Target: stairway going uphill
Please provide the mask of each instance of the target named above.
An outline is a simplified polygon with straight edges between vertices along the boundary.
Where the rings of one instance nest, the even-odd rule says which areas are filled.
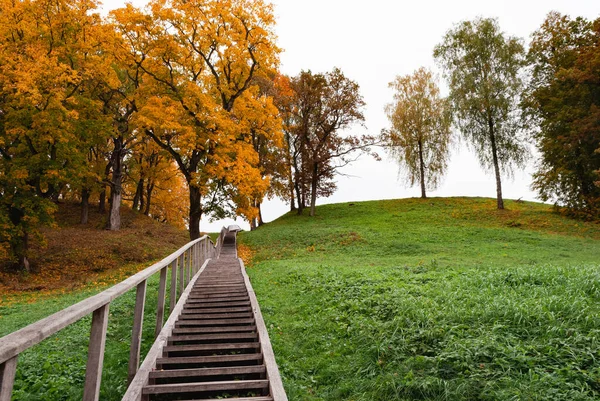
[[[168,256],[117,284],[47,317],[0,338],[0,401],[10,401],[17,373],[18,358],[20,354],[87,316],[91,316],[91,324],[82,401],[99,401],[102,397],[101,382],[111,302],[135,289],[135,301],[128,368],[129,385],[122,401],[178,400],[201,401],[231,399],[239,401],[287,401],[264,321],[255,295],[241,259],[237,259],[236,242],[237,225],[222,229],[216,244],[206,235],[190,242]],[[157,287],[154,342],[140,366],[145,310],[147,287],[154,282]],[[165,323],[166,301],[168,297],[169,314]]]
[[[249,281],[241,261],[237,258],[235,232],[230,232],[224,238],[219,257],[208,262],[189,289],[189,293],[162,348],[162,355],[157,358],[153,369],[149,371],[141,392],[141,400],[211,400],[232,398],[238,401],[286,401],[287,397],[284,392],[264,323]]]

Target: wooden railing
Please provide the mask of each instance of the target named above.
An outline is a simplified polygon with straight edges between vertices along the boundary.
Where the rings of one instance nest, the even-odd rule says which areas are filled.
[[[10,401],[14,382],[19,354],[86,316],[92,313],[92,320],[83,396],[83,401],[97,401],[99,396],[110,303],[136,286],[136,296],[128,372],[128,380],[131,381],[138,371],[140,360],[140,351],[147,283],[148,279],[156,273],[160,273],[155,333],[156,338],[163,329],[168,269],[171,268],[170,313],[174,311],[178,296],[182,295],[187,285],[208,259],[217,257],[228,229],[223,228],[215,246],[207,235],[189,243],[157,263],[104,291],[6,336],[0,339],[0,401]]]

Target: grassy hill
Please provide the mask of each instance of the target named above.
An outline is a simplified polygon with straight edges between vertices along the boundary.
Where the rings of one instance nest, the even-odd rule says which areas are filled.
[[[248,269],[263,310],[290,400],[593,400],[600,396],[600,225],[571,220],[552,212],[551,206],[533,203],[506,201],[507,211],[495,211],[495,200],[475,198],[427,198],[339,204],[319,207],[315,218],[288,214],[254,232],[243,233],[240,239],[245,254],[252,254]]]

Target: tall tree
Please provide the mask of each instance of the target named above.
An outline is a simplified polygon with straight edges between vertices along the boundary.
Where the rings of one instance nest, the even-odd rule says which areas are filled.
[[[560,206],[566,207],[572,212],[583,217],[600,217],[600,141],[600,34],[600,18],[593,23],[582,18],[573,19],[552,11],[533,36],[528,56],[531,68],[531,80],[524,103],[527,114],[538,129],[535,132],[540,158],[534,178],[533,186],[543,200],[551,200]]]
[[[199,223],[203,214],[215,214],[219,216],[229,211],[226,191],[235,186],[237,199],[243,200],[254,195],[256,188],[268,186],[257,167],[258,159],[251,142],[250,133],[242,129],[236,110],[242,108],[238,103],[251,102],[250,89],[254,76],[276,68],[278,51],[272,29],[275,22],[271,7],[262,1],[238,0],[167,0],[155,0],[150,3],[147,13],[137,11],[131,5],[112,13],[130,51],[130,64],[138,66],[144,75],[144,88],[138,93],[139,109],[138,127],[170,154],[177,164],[189,186],[190,204],[189,226],[191,239],[198,239],[200,231]]]
[[[502,173],[512,174],[514,167],[523,167],[527,159],[528,151],[520,114],[519,102],[524,86],[521,71],[525,63],[525,51],[521,40],[515,37],[505,37],[496,20],[479,18],[473,21],[464,21],[446,33],[442,43],[435,47],[434,56],[443,69],[450,89],[450,98],[458,126],[466,140],[474,148],[482,167],[494,171],[496,182],[497,204],[498,209],[504,209],[501,178]]]
[[[294,164],[297,196],[300,214],[305,203],[308,191],[310,195],[311,216],[315,215],[316,200],[320,194],[327,196],[332,193],[335,186],[332,180],[338,170],[356,160],[356,154],[362,152],[370,153],[377,158],[377,154],[371,152],[371,147],[381,140],[373,135],[342,135],[342,131],[357,123],[361,123],[365,120],[362,111],[365,103],[360,93],[358,84],[344,76],[340,69],[334,67],[333,71],[323,74],[314,74],[309,71],[303,71],[296,77],[292,79],[291,85],[294,92],[292,111],[294,115],[293,138],[293,148],[297,155],[293,160]]]
[[[394,90],[394,102],[386,106],[386,113],[392,125],[389,135],[388,150],[402,168],[406,169],[408,173],[408,181],[412,187],[419,181],[421,189],[421,197],[426,198],[426,189],[436,189],[446,169],[450,153],[452,120],[450,106],[447,100],[440,96],[440,92],[432,72],[424,68],[420,68],[411,75],[399,76],[388,85]]]
[[[27,251],[30,234],[37,234],[40,224],[52,224],[53,201],[57,200],[62,188],[68,183],[77,187],[81,184],[87,151],[94,141],[92,137],[103,130],[92,121],[101,108],[90,94],[97,80],[110,80],[110,68],[104,56],[103,43],[106,33],[93,1],[36,0],[20,1],[1,0],[0,5],[0,121],[0,225],[0,240],[8,243],[21,269],[27,270],[29,266]]]

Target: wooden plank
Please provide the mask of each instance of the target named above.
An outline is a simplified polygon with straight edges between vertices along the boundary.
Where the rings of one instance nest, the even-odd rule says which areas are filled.
[[[179,393],[197,392],[218,391],[245,390],[269,388],[269,380],[242,380],[240,381],[224,381],[214,382],[192,383],[163,384],[161,385],[148,385],[143,388],[143,394],[156,394]]]
[[[252,312],[234,313],[223,313],[219,314],[215,313],[211,314],[184,314],[180,315],[180,320],[200,320],[207,319],[240,318],[249,318],[253,316]]]
[[[267,369],[267,377],[270,383],[270,395],[273,397],[274,401],[288,401],[275,358],[266,327],[257,299],[248,276],[242,259],[238,259],[249,294],[251,303],[254,310],[255,319],[261,345],[261,349],[264,357],[264,363]]]
[[[182,315],[189,314],[196,314],[201,313],[205,314],[218,313],[227,313],[246,312],[250,312],[253,310],[247,306],[243,307],[233,307],[215,308],[193,309],[183,309]]]
[[[187,287],[182,293],[179,301],[175,306],[163,328],[141,365],[136,375],[130,384],[121,401],[140,401],[142,397],[142,388],[148,381],[149,372],[156,366],[156,360],[162,353],[162,349],[167,343],[168,338],[170,337],[175,323],[183,307],[192,288],[200,274],[196,274]],[[200,273],[205,269],[210,260],[207,260],[201,268]]]
[[[101,380],[107,328],[109,312],[109,304],[106,304],[93,312],[87,363],[86,367],[85,384],[84,386],[83,401],[98,401],[99,397]]]
[[[182,254],[178,262],[179,270],[179,275],[178,273],[179,278],[180,290],[180,294],[183,293],[186,286],[185,283],[185,277],[184,254]]]
[[[237,401],[273,401],[273,398],[269,396],[260,396],[256,397],[244,397],[240,398],[236,397],[236,398],[232,400]],[[197,398],[193,400],[180,400],[183,401],[218,401],[218,399],[211,398],[209,399],[201,398],[203,399],[197,399]]]
[[[238,301],[210,302],[202,303],[198,303],[191,305],[186,305],[186,310],[201,310],[205,308],[218,308],[227,307],[242,306],[246,306],[251,305],[249,299],[247,300]]]
[[[165,352],[173,352],[196,351],[206,351],[229,350],[252,349],[258,349],[261,345],[257,342],[250,343],[226,343],[204,344],[180,345],[169,345],[164,347],[163,350]]]
[[[144,312],[145,300],[147,285],[147,281],[144,281],[138,285],[136,291],[136,300],[134,312],[134,319],[132,331],[132,336],[130,348],[130,353],[128,369],[128,382],[132,382],[131,381],[137,372],[139,365],[142,335]]]
[[[173,334],[191,334],[214,333],[241,332],[249,332],[256,331],[256,326],[252,325],[248,325],[244,326],[232,326],[210,327],[182,328],[173,328]]]
[[[203,326],[226,325],[230,325],[253,324],[255,320],[250,318],[248,319],[218,319],[196,320],[189,320],[181,321],[177,322],[175,327],[186,326]]]
[[[257,333],[249,332],[245,333],[243,332],[241,333],[229,333],[207,334],[199,334],[177,335],[171,336],[168,341],[169,345],[175,342],[196,341],[203,341],[226,340],[254,339],[258,338]]]
[[[254,354],[221,355],[184,357],[161,357],[156,360],[157,364],[163,365],[194,364],[204,364],[230,362],[249,362],[260,361],[264,358],[259,352]]]
[[[10,401],[11,399],[14,382],[16,373],[17,363],[18,356],[16,356],[0,364],[0,401]]]
[[[150,372],[149,376],[151,379],[188,377],[222,376],[231,375],[258,374],[263,373],[267,370],[264,365],[260,365],[256,366],[246,366],[214,368],[177,369]]]
[[[190,299],[190,304],[197,304],[208,303],[223,302],[244,301],[248,301],[250,297],[246,296],[227,297],[213,298],[206,298]]]
[[[208,237],[204,236],[185,245],[160,261],[110,288],[94,296],[88,298],[74,305],[12,333],[0,338],[0,364],[10,359],[25,350],[49,337],[64,328],[86,316],[117,298],[150,277],[175,260],[189,247]]]
[[[155,332],[155,339],[162,329],[162,327],[164,320],[165,301],[166,291],[166,283],[167,279],[168,267],[166,267],[161,270],[160,274],[159,283],[158,295],[157,308],[157,312]]]
[[[169,315],[171,315],[175,306],[177,302],[177,262],[176,260],[171,263],[171,279],[170,298],[170,302]]]

